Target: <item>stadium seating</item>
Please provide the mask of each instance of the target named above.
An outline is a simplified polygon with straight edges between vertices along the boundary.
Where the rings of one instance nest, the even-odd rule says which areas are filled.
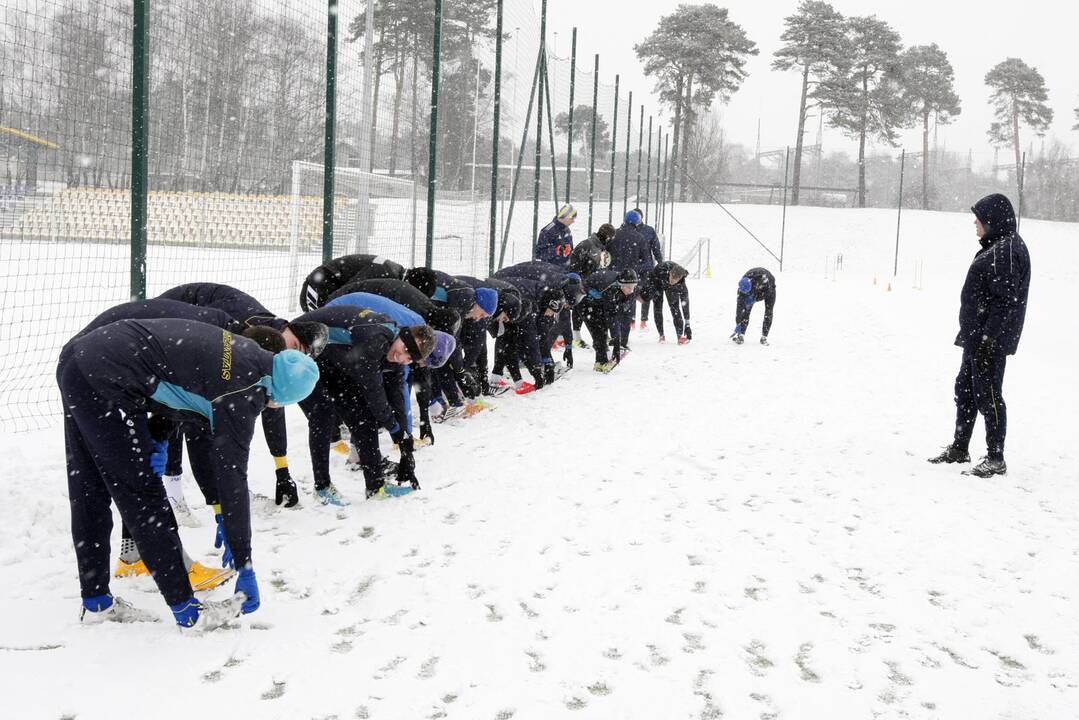
[[[148,244],[287,249],[291,243],[294,204],[291,196],[187,192],[150,192],[148,202]],[[64,242],[128,242],[130,235],[130,192],[126,190],[67,188],[41,201],[15,219],[12,230],[15,235],[31,239]],[[322,235],[322,196],[304,196],[299,199],[297,223],[299,249],[320,247]],[[341,223],[349,199],[338,196],[335,202],[335,223]]]

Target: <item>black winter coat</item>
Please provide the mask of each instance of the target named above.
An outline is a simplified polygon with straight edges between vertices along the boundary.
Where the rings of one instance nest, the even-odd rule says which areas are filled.
[[[987,233],[980,239],[981,249],[976,253],[968,271],[961,293],[959,320],[960,329],[954,343],[967,350],[976,350],[985,339],[992,340],[997,349],[1009,355],[1016,352],[1025,321],[1031,270],[1029,253],[1024,241],[1016,231],[1015,213],[1009,200],[1004,195],[994,194],[981,200],[971,209],[987,228]]]
[[[649,251],[647,242],[634,226],[624,223],[617,231],[614,237],[608,242],[607,247],[611,257],[610,269],[617,271],[629,268],[635,270],[640,276],[648,270]]]
[[[266,325],[278,330],[284,330],[288,323],[285,319],[279,318],[251,296],[231,286],[213,283],[190,283],[175,287],[162,293],[159,298],[174,300],[199,307],[221,309],[246,327]]]
[[[350,281],[380,278],[404,279],[405,268],[399,264],[381,256],[370,254],[353,254],[339,257],[317,267],[308,276],[301,287],[300,307],[306,311],[312,310],[325,304],[333,293]]]

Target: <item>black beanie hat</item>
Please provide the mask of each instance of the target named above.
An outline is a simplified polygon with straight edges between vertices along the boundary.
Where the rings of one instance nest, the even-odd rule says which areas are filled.
[[[329,329],[324,323],[310,321],[294,321],[287,326],[304,347],[309,357],[316,358],[324,350],[328,340]]]

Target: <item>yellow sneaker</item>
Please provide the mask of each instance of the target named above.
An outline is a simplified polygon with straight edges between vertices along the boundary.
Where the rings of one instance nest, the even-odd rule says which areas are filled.
[[[116,568],[114,572],[114,577],[123,578],[141,576],[150,574],[148,569],[144,562],[140,559],[134,563],[128,563],[120,559],[117,564]]]
[[[214,569],[206,566],[196,561],[192,565],[191,569],[188,574],[191,586],[194,591],[202,591],[214,588],[224,583],[236,574],[236,571],[230,568],[218,569]]]
[[[339,440],[331,446],[333,450],[341,454],[346,455],[350,454],[350,447],[349,443],[343,440]]]

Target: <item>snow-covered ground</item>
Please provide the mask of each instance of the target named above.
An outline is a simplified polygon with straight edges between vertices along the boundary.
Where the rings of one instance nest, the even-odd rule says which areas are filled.
[[[1079,718],[1079,453],[1075,441],[1079,327],[1072,291],[1079,277],[1078,226],[1024,221],[1034,271],[1026,331],[1006,378],[1009,476],[985,481],[924,461],[950,438],[954,415],[951,394],[960,351],[953,347],[959,288],[976,245],[969,215],[905,212],[899,278],[891,281],[895,213],[797,207],[788,213],[787,268],[780,276],[772,347],[758,346],[760,308],[743,347],[729,344],[736,280],[747,267],[777,267],[714,206],[677,207],[678,248],[711,236],[713,277],[691,282],[694,340],[689,346],[657,345],[653,331],[634,336],[632,356],[608,377],[591,372],[588,354],[578,352],[578,368],[547,390],[497,399],[497,409],[436,432],[436,444],[417,455],[423,492],[385,501],[362,502],[362,481],[335,458],[334,479],[355,504],[340,511],[313,503],[303,415],[290,411],[291,466],[305,492],[301,509],[257,512],[253,553],[264,605],[235,629],[201,637],[180,636],[151,581],[115,580],[112,591],[161,616],[159,625],[81,627],[67,507],[62,436],[58,429],[2,437],[0,449],[5,502],[0,503],[0,677],[4,678],[4,718],[188,718],[206,714],[267,718],[983,718]],[[778,246],[779,209],[733,208],[761,238]],[[274,465],[257,437],[252,452],[252,488],[272,495]],[[202,511],[203,527],[181,531],[191,554],[212,562],[212,516]],[[912,269],[921,260],[925,276],[915,290]],[[980,422],[972,451],[983,449]]]

